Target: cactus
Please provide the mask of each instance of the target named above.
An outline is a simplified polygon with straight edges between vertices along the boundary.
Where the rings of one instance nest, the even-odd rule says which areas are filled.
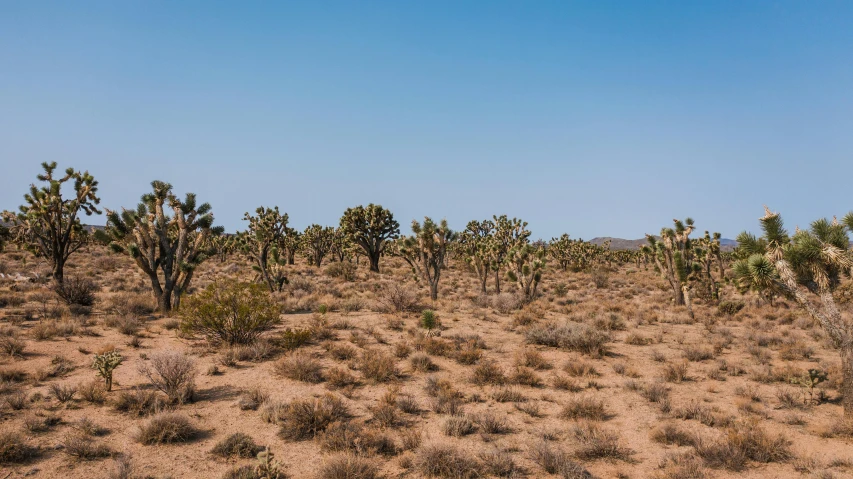
[[[5,210],[2,215],[2,220],[9,224],[10,228],[7,232],[13,242],[23,247],[38,257],[46,258],[51,263],[53,279],[58,283],[63,283],[65,265],[71,255],[88,242],[89,235],[82,225],[79,217],[80,211],[88,215],[102,212],[96,208],[101,199],[96,196],[99,184],[87,171],[82,173],[71,168],[66,169],[64,177],[56,178],[52,175],[57,166],[56,162],[49,163],[41,163],[44,173],[37,176],[38,180],[48,184],[39,188],[34,184],[30,186],[30,192],[24,195],[26,204],[20,206],[17,214]],[[73,179],[74,194],[72,198],[63,198],[62,186]]]
[[[413,236],[399,238],[396,243],[397,249],[396,254],[402,257],[412,268],[414,274],[428,283],[430,290],[430,297],[434,302],[438,296],[438,285],[445,256],[448,250],[448,245],[456,240],[457,234],[450,230],[446,220],[442,220],[439,224],[435,224],[431,218],[425,217],[423,224],[413,221],[412,226]]]
[[[473,268],[478,277],[480,284],[481,293],[486,294],[487,281],[493,270],[490,248],[494,233],[494,223],[488,219],[481,222],[475,220],[468,223],[466,229],[459,235],[459,241],[454,249],[457,254],[468,264]]]
[[[511,281],[515,281],[518,285],[524,296],[527,301],[535,299],[539,282],[546,262],[545,257],[545,248],[536,246],[529,244],[522,244],[511,249],[507,257],[507,262],[510,268],[507,272],[507,276]]]
[[[98,376],[104,378],[106,391],[111,391],[113,380],[113,372],[123,361],[121,354],[114,350],[99,354],[95,354],[93,361],[92,368],[96,370]]]
[[[279,470],[281,466],[279,462],[274,460],[274,455],[269,449],[269,447],[265,447],[265,449],[257,454],[257,459],[258,463],[255,469],[253,477],[257,479],[284,479],[288,476]]]
[[[369,260],[371,271],[379,272],[379,258],[384,255],[389,244],[399,237],[399,224],[394,218],[392,213],[380,205],[369,204],[367,207],[361,206],[347,209],[340,220],[340,229],[350,242],[357,246]]]
[[[275,291],[277,283],[276,279],[271,276],[270,268],[274,265],[283,266],[278,259],[274,260],[270,256],[273,248],[278,248],[286,233],[289,217],[287,213],[281,214],[277,206],[273,208],[266,208],[262,206],[257,208],[255,217],[246,212],[243,219],[249,222],[247,230],[238,234],[236,241],[240,249],[253,263],[253,269],[258,273],[260,278],[267,286],[271,292]],[[276,267],[277,273],[281,273],[280,269]]]
[[[691,282],[697,279],[700,268],[699,264],[693,261],[694,253],[692,242],[689,236],[694,229],[694,222],[690,217],[684,221],[674,220],[674,228],[662,228],[659,240],[649,234],[645,235],[649,244],[643,247],[643,251],[653,259],[657,270],[669,283],[672,289],[675,305],[686,305],[690,319],[694,318],[691,299]]]
[[[307,227],[301,237],[302,250],[310,263],[316,267],[320,267],[323,259],[332,249],[335,235],[335,229],[331,227],[323,227],[317,224],[313,224]]]
[[[122,210],[121,214],[107,209],[107,224],[104,230],[96,232],[96,237],[103,242],[108,242],[113,251],[129,255],[149,278],[160,312],[168,312],[179,307],[181,295],[187,290],[197,267],[213,253],[210,248],[208,238],[222,233],[224,228],[212,226],[214,219],[209,203],[197,205],[195,194],[189,192],[183,202],[172,193],[172,184],[154,180],[151,184],[153,192],[142,196],[142,200],[135,210]],[[173,211],[172,217],[167,214],[168,208]]]
[[[803,388],[803,401],[805,405],[820,403],[816,396],[815,388],[821,383],[827,380],[828,374],[823,371],[815,369],[809,369],[798,377],[791,378],[790,382]]]
[[[739,258],[732,266],[734,281],[741,290],[771,291],[791,299],[819,323],[841,353],[842,384],[840,388],[845,419],[853,421],[853,324],[842,315],[833,293],[840,284],[842,275],[850,273],[853,266],[853,260],[848,233],[853,227],[853,213],[848,214],[843,221],[820,219],[813,222],[808,230],[798,230],[791,237],[784,228],[781,215],[771,212],[765,205],[765,215],[760,219],[763,236],[759,238],[745,231],[737,237]],[[820,299],[820,303],[812,302],[806,293],[812,293]]]

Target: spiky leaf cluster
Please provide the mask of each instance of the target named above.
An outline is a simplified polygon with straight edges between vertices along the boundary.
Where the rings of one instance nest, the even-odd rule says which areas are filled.
[[[60,177],[53,176],[57,166],[57,162],[45,163],[41,164],[44,173],[37,176],[38,181],[46,184],[42,186],[31,185],[29,193],[24,195],[25,204],[20,206],[19,213],[3,212],[3,220],[10,225],[8,232],[12,241],[20,245],[38,257],[45,258],[51,262],[54,279],[59,283],[63,282],[64,266],[71,254],[87,243],[89,236],[81,223],[79,216],[81,212],[88,216],[102,213],[97,207],[101,200],[97,195],[98,183],[88,171],[82,172],[69,168],[65,170],[65,175]],[[64,185],[72,181],[74,194],[66,198],[62,192]]]

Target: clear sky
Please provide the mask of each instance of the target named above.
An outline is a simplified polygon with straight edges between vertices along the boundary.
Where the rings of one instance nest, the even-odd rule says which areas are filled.
[[[292,226],[303,228],[311,223],[335,225],[346,207],[373,202],[391,208],[405,230],[412,219],[446,217],[454,229],[501,212],[528,220],[534,237],[550,238],[566,231],[573,237],[614,236],[634,239],[690,214],[700,229],[716,230],[731,238],[743,229],[756,230],[764,202],[782,213],[789,227],[853,209],[850,183],[853,167],[853,1],[827,1],[442,1],[170,2],[162,1],[0,2],[0,209],[15,209],[44,160],[91,171],[101,183],[102,205],[109,208],[134,207],[153,179],[171,182],[179,194],[191,191],[212,204],[217,221],[230,231],[243,228],[242,213],[274,204],[290,214]]]

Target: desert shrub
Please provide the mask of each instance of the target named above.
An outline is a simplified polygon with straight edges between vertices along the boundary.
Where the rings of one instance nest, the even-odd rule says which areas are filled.
[[[130,336],[136,335],[142,327],[143,323],[141,319],[135,316],[126,315],[128,316],[119,316],[113,318],[108,322],[122,334]]]
[[[568,286],[563,282],[559,282],[554,285],[553,289],[554,295],[560,298],[565,297],[568,293]]]
[[[701,459],[697,457],[694,453],[684,453],[680,454],[668,454],[661,460],[658,467],[662,470],[655,475],[655,479],[706,479],[709,477],[705,470]]]
[[[311,329],[295,329],[287,328],[271,340],[279,347],[280,347],[286,351],[294,350],[306,344],[311,340],[313,333]]]
[[[258,407],[269,399],[269,395],[262,389],[258,387],[253,387],[243,392],[238,400],[238,405],[241,410],[256,410]]]
[[[136,437],[137,441],[146,445],[179,443],[191,440],[197,436],[198,432],[187,417],[183,414],[172,412],[162,412],[155,415],[150,419],[140,429]]]
[[[357,384],[358,382],[356,377],[348,371],[342,368],[330,368],[325,374],[325,378],[327,382],[327,386],[332,389],[337,388],[343,388]]]
[[[152,386],[166,394],[169,401],[173,404],[177,403],[181,404],[191,401],[195,392],[195,377],[197,373],[194,360],[185,353],[172,350],[155,352],[151,355],[150,364],[143,363],[140,367],[140,372],[147,377]]]
[[[664,423],[653,430],[650,434],[651,439],[656,442],[668,445],[689,446],[696,444],[696,437],[680,428],[678,425],[670,423]]]
[[[668,388],[664,384],[657,382],[643,386],[640,392],[642,396],[646,398],[649,402],[658,403],[668,400],[670,392]]]
[[[530,459],[541,467],[549,474],[556,474],[565,479],[592,479],[592,475],[572,459],[570,454],[562,450],[556,450],[544,441],[531,446],[529,450]]]
[[[515,389],[507,388],[496,389],[492,394],[492,398],[496,401],[501,403],[510,402],[522,402],[528,399],[519,391]]]
[[[131,316],[136,317],[150,314],[156,309],[153,304],[149,295],[143,295],[131,293],[119,293],[110,297],[107,308],[105,308],[107,312],[120,317],[127,316]]]
[[[575,454],[578,458],[588,460],[602,458],[628,460],[633,453],[633,451],[621,445],[618,434],[614,431],[606,429],[596,424],[590,423],[582,423],[573,428],[574,435],[579,444]]]
[[[54,338],[58,333],[57,327],[55,321],[44,321],[35,325],[30,329],[30,333],[35,341],[42,341]]]
[[[67,277],[60,283],[54,285],[53,290],[66,304],[89,307],[94,304],[96,299],[95,294],[100,288],[91,280],[77,276]]]
[[[380,477],[379,469],[377,465],[368,459],[354,455],[348,454],[344,454],[327,459],[320,468],[318,475],[318,479],[376,479]]]
[[[524,299],[522,296],[504,292],[491,297],[491,306],[501,314],[507,314],[522,307],[524,303]]]
[[[113,406],[116,411],[127,413],[138,416],[143,416],[153,414],[161,411],[166,405],[164,400],[154,391],[136,388],[129,391],[120,391],[115,400]]]
[[[690,361],[702,361],[714,358],[714,354],[713,350],[709,347],[695,346],[688,346],[683,351],[685,358]]]
[[[4,399],[4,401],[9,408],[13,410],[21,410],[26,408],[28,404],[28,398],[27,394],[21,391],[20,391],[7,395]]]
[[[0,353],[10,357],[22,357],[26,346],[26,342],[22,339],[12,336],[2,336],[0,339]]]
[[[295,400],[288,404],[280,413],[279,423],[281,427],[279,434],[286,439],[299,440],[311,439],[324,430],[333,422],[346,420],[350,415],[348,408],[340,398],[331,394],[327,394],[319,398],[313,399]]]
[[[489,434],[505,434],[511,432],[511,428],[504,418],[491,412],[484,412],[473,415],[471,418],[472,422],[484,433]]]
[[[377,300],[382,310],[393,312],[401,312],[412,311],[417,308],[418,298],[417,292],[406,285],[396,282],[388,282],[377,292]]]
[[[211,451],[212,454],[227,458],[231,457],[250,458],[254,458],[263,448],[257,445],[251,437],[242,433],[234,433],[216,444]]]
[[[330,344],[327,349],[330,355],[335,359],[341,361],[349,360],[357,356],[358,350],[355,348],[346,344]]]
[[[11,307],[19,307],[25,303],[26,301],[23,295],[19,294],[0,294],[0,308]]]
[[[201,334],[213,343],[246,344],[253,342],[261,333],[269,329],[279,321],[280,307],[261,285],[252,283],[245,283],[232,280],[216,281],[202,291],[190,296],[181,307],[181,331],[190,334]]]
[[[487,474],[498,477],[523,477],[521,468],[516,464],[511,455],[504,451],[494,449],[487,451],[482,451],[477,455],[483,468]]]
[[[516,356],[516,365],[532,368],[536,370],[547,370],[552,369],[552,365],[540,352],[533,349],[524,349]]]
[[[471,382],[480,386],[489,384],[496,385],[500,385],[505,384],[507,379],[502,369],[494,361],[487,361],[475,367]]]
[[[26,461],[37,455],[38,449],[31,446],[17,433],[9,430],[0,431],[0,464],[8,464],[21,463]]]
[[[516,384],[532,387],[542,387],[542,380],[532,369],[518,366],[511,378],[511,381]]]
[[[415,468],[426,477],[453,479],[473,479],[481,476],[480,465],[478,461],[466,453],[447,445],[432,444],[421,447],[417,452],[414,462]]]
[[[429,372],[434,371],[438,369],[437,365],[430,359],[430,357],[424,354],[416,354],[410,358],[411,366],[413,370],[421,372]]]
[[[86,435],[78,433],[70,433],[63,438],[62,443],[64,452],[69,455],[81,460],[92,460],[110,456],[112,452],[107,446],[97,443],[90,437]]]
[[[335,278],[340,278],[350,282],[355,280],[357,271],[357,267],[354,263],[347,261],[335,262],[328,265],[325,271],[328,276]]]
[[[580,419],[603,420],[607,419],[609,415],[603,402],[594,398],[587,396],[577,398],[570,398],[561,411],[560,416],[565,419]]]
[[[324,380],[322,365],[316,360],[305,354],[292,354],[278,361],[275,366],[275,370],[280,374],[290,379],[312,383],[319,383]]]
[[[602,268],[595,268],[590,273],[590,277],[593,282],[594,286],[598,289],[603,289],[608,287],[609,283],[609,273],[606,269]]]
[[[253,343],[245,345],[241,345],[231,348],[234,352],[238,360],[243,361],[259,362],[272,357],[277,352],[277,348],[271,341],[264,338],[260,338]]]
[[[606,351],[605,343],[609,341],[609,335],[584,324],[568,323],[562,326],[551,323],[542,325],[535,325],[526,330],[526,340],[531,343],[581,352],[596,357],[602,356]]]
[[[464,415],[454,415],[447,418],[443,424],[442,429],[446,436],[460,437],[471,434],[476,431],[476,426],[470,418]]]
[[[76,387],[69,385],[62,385],[55,383],[49,385],[48,389],[51,395],[61,403],[65,403],[71,400],[77,392]]]
[[[366,378],[375,382],[386,382],[398,376],[399,372],[395,363],[394,357],[378,349],[368,350],[363,352],[359,360],[358,368]]]
[[[679,383],[683,381],[687,378],[688,370],[688,362],[680,362],[678,363],[670,363],[665,365],[662,372],[663,379],[668,382]]]
[[[317,439],[323,450],[337,452],[346,452],[361,455],[393,455],[398,452],[393,440],[381,430],[373,428],[367,428],[360,424],[347,421],[331,423],[323,432],[318,434]]]
[[[721,301],[718,306],[717,310],[719,315],[733,316],[746,306],[742,301],[730,301]]]
[[[592,363],[584,361],[571,361],[564,364],[563,370],[570,375],[574,377],[590,377],[599,376],[599,374],[595,367]]]

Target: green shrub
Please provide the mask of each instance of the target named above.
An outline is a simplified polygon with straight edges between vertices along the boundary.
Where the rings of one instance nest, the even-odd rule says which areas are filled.
[[[722,316],[724,315],[731,316],[737,313],[746,306],[742,301],[721,301],[718,306],[718,314]]]
[[[228,280],[214,283],[202,291],[188,298],[181,308],[181,331],[190,334],[198,333],[204,336],[210,341],[216,343],[224,342],[230,345],[251,343],[264,331],[268,330],[279,321],[279,307],[262,285]]]

